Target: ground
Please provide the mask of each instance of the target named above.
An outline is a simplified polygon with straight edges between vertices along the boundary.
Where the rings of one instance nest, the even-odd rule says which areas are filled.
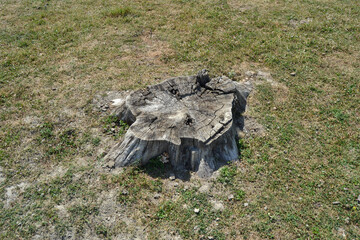
[[[360,91],[360,7],[357,0],[321,0],[307,1],[285,0],[248,1],[242,0],[156,0],[152,1],[48,0],[0,0],[0,239],[272,239],[358,239],[360,235]],[[94,108],[93,99],[110,91],[139,89],[170,77],[194,74],[205,67],[213,76],[225,75],[237,81],[254,78],[257,86],[250,97],[246,114],[252,127],[239,142],[240,160],[222,168],[209,180],[193,177],[188,181],[168,179],[168,167],[156,159],[144,168],[110,169],[102,159],[113,144],[121,140],[127,126],[107,115],[107,110]]]

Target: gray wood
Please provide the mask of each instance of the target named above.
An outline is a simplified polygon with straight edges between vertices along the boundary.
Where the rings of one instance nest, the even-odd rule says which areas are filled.
[[[202,70],[198,75],[172,78],[158,84],[128,94],[123,100],[116,100],[116,106],[113,112],[117,117],[131,125],[125,136],[124,140],[114,146],[106,156],[106,160],[115,162],[115,167],[120,167],[132,165],[144,165],[152,158],[156,157],[165,152],[169,155],[170,162],[177,171],[189,170],[194,171],[201,177],[207,177],[226,162],[238,159],[238,151],[236,142],[237,132],[240,122],[241,114],[245,111],[246,101],[251,89],[250,83],[238,83],[224,76],[211,79],[206,70]]]

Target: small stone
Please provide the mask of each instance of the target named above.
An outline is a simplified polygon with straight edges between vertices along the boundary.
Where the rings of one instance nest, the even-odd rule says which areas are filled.
[[[176,178],[174,173],[170,173],[169,179],[172,181],[174,181]]]
[[[331,203],[334,205],[340,205],[340,202],[336,201]]]
[[[358,203],[360,203],[360,194],[357,199]]]
[[[4,176],[2,167],[0,165],[0,184],[6,180],[5,176]]]
[[[345,207],[345,209],[350,210],[352,209],[352,206],[350,204],[346,204]]]
[[[272,80],[271,75],[269,72],[259,71],[257,73],[257,77],[264,80],[269,81],[271,81]]]
[[[264,208],[265,212],[268,208],[266,205]]]
[[[220,211],[220,212],[224,210],[225,209],[224,205],[220,202],[216,201],[211,201],[213,208],[215,211]]]
[[[110,168],[114,168],[115,166],[115,162],[113,161],[109,161],[106,165],[106,167]]]
[[[220,221],[220,218],[216,218],[215,221]]]
[[[297,73],[293,72],[289,74],[292,76],[296,76],[296,74]]]
[[[195,207],[194,211],[197,215],[200,211],[200,209],[196,208]]]
[[[208,193],[210,189],[210,185],[208,184],[204,184],[206,185],[201,186],[198,191],[201,193],[205,193],[204,194]]]
[[[106,112],[104,111],[108,111],[106,110],[110,107],[107,105],[101,105],[100,107],[101,111]]]
[[[344,229],[340,227],[339,229],[338,227],[338,235],[339,235],[344,238],[346,239],[346,233],[345,229]]]
[[[161,162],[164,163],[169,163],[169,157],[165,156],[161,156]]]
[[[318,202],[313,205],[317,208],[318,208],[322,207],[321,203]]]
[[[344,220],[346,224],[349,224],[350,222],[350,218],[348,217],[346,218],[344,219],[346,220]]]
[[[246,202],[245,204],[244,202],[244,207],[246,207],[250,204]]]
[[[122,195],[128,195],[130,193],[126,190],[123,190],[122,193]]]
[[[154,199],[158,199],[162,196],[161,195],[157,193],[154,195]]]
[[[175,182],[174,185],[174,187],[178,187],[179,185],[179,183]]]
[[[255,74],[255,72],[251,71],[246,71],[245,74],[247,77],[253,77]]]
[[[209,240],[213,240],[215,238],[212,236],[208,236],[208,238]]]
[[[232,194],[231,193],[228,197],[229,202],[230,201],[234,199],[234,195]]]

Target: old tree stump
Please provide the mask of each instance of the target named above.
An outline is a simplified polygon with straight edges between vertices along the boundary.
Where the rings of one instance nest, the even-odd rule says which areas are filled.
[[[250,92],[250,84],[235,82],[226,77],[210,78],[206,70],[203,70],[194,76],[178,77],[169,79],[159,84],[150,86],[145,89],[132,92],[122,99],[115,99],[116,106],[113,113],[121,120],[130,125],[123,141],[115,145],[105,157],[106,161],[115,161],[115,167],[120,167],[132,165],[144,165],[151,159],[164,153],[168,154],[170,163],[176,171],[192,170],[202,177],[208,177],[217,169],[229,161],[238,159],[237,132],[241,126],[241,115],[245,110],[247,98]]]

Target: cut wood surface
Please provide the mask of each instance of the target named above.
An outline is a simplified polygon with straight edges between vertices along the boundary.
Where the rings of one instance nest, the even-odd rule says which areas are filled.
[[[241,115],[245,111],[246,99],[249,94],[251,87],[249,82],[241,83],[235,82],[224,76],[211,79],[205,69],[194,76],[190,76],[171,78],[159,84],[147,87],[147,88],[129,93],[122,98],[113,100],[115,106],[114,113],[117,117],[131,125],[125,136],[124,140],[113,147],[106,157],[106,161],[114,161],[116,168],[131,165],[144,165],[152,158],[159,156],[164,153],[168,154],[170,162],[177,172],[189,170],[194,171],[201,177],[207,177],[226,162],[238,159],[238,151],[236,141]]]

